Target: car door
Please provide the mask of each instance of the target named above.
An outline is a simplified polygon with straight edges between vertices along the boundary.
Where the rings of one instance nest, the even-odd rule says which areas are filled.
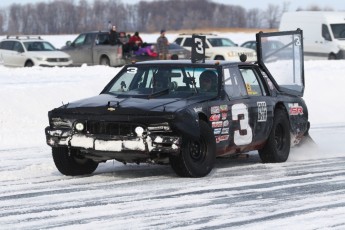
[[[93,54],[92,50],[93,46],[93,43],[91,39],[92,38],[90,34],[80,34],[71,45],[67,50],[63,50],[65,51],[70,55],[72,59],[74,64],[79,65],[86,63],[87,64],[93,64],[93,59],[92,61]]]
[[[8,66],[13,66],[11,62],[11,56],[12,56],[14,51],[13,50],[14,41],[3,41],[1,42],[0,53],[0,60],[3,65]]]
[[[227,138],[227,145],[224,151],[228,153],[239,151],[247,151],[258,148],[256,147],[263,143],[269,133],[269,126],[266,124],[270,124],[272,117],[269,113],[269,110],[272,110],[273,104],[267,95],[267,91],[262,84],[262,79],[257,70],[252,66],[248,66],[239,68],[234,66],[235,67],[225,68],[223,72],[224,78],[224,89],[227,99],[225,109],[220,109],[221,117],[227,117],[228,125],[220,131],[222,135],[229,135],[225,137],[221,137],[222,140]]]
[[[24,67],[27,58],[24,51],[23,45],[18,41],[13,41],[13,44],[11,52],[8,53],[7,62],[9,66]]]
[[[274,101],[269,95],[267,87],[265,87],[263,77],[257,67],[253,66],[241,66],[239,69],[243,78],[248,96],[249,100],[249,118],[253,133],[253,143],[256,145],[261,143],[265,141],[270,132],[273,121]]]

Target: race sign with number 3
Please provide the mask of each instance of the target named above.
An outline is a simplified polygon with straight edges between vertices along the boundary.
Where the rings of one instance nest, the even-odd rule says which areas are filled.
[[[202,62],[203,64],[205,61],[205,41],[206,37],[204,36],[197,35],[193,34],[192,38],[193,42],[192,47],[192,56],[191,54],[192,63]]]

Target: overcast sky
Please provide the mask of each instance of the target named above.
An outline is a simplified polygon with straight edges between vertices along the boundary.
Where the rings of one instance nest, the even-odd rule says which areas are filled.
[[[326,7],[330,7],[337,11],[345,10],[345,5],[344,0],[302,0],[304,1],[298,0],[287,0],[283,1],[269,0],[259,0],[261,1],[255,0],[212,0],[215,2],[226,4],[240,5],[241,6],[248,9],[257,8],[266,9],[267,5],[271,3],[276,5],[280,5],[284,2],[289,2],[290,4],[289,11],[293,11],[300,7],[305,8],[311,5],[317,5],[322,8]],[[0,0],[0,7],[10,6],[13,3],[19,3],[21,4],[42,2],[42,1],[46,2],[50,2],[53,0]],[[122,0],[122,2],[127,3],[137,3],[142,0]],[[153,0],[145,0],[148,1],[155,1]],[[89,0],[92,2],[94,0]],[[79,1],[74,1],[77,2]]]

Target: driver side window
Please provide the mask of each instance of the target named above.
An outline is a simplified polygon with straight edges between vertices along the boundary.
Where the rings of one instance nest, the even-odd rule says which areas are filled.
[[[330,41],[332,41],[330,33],[327,26],[324,24],[322,26],[322,36],[325,40]]]
[[[86,38],[86,34],[80,34],[82,35],[78,36],[74,42],[75,46],[80,46],[84,44]]]

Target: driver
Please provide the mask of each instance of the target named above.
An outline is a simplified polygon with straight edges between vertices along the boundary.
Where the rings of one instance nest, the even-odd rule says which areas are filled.
[[[199,78],[200,90],[202,92],[216,92],[217,90],[217,75],[214,71],[210,70],[205,70],[207,71],[202,72]]]

